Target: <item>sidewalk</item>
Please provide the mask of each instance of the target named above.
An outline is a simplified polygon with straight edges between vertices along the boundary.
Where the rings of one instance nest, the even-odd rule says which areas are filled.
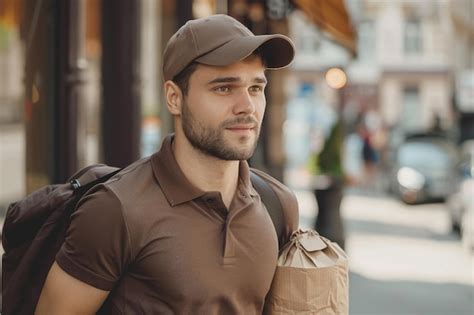
[[[469,315],[474,313],[474,304],[473,257],[463,250],[458,238],[450,232],[447,209],[443,203],[424,204],[415,206],[408,206],[395,199],[385,196],[375,196],[347,194],[343,202],[341,211],[346,227],[346,241],[350,267],[350,315],[447,315]]]

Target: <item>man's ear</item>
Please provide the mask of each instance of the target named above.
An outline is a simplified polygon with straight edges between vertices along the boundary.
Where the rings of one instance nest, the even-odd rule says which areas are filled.
[[[165,96],[167,104],[168,111],[173,115],[181,115],[181,111],[183,100],[183,94],[181,90],[178,85],[174,82],[170,80],[169,80],[164,83],[164,88]]]

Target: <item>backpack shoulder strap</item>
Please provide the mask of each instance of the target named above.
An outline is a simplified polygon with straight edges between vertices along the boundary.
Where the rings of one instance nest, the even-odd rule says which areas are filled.
[[[252,184],[259,194],[271,218],[275,228],[278,238],[279,248],[281,248],[284,244],[281,243],[283,242],[284,226],[283,211],[281,203],[278,197],[275,192],[267,182],[260,176],[251,170],[250,172],[250,176]]]
[[[118,173],[122,170],[121,168],[109,167],[104,167],[94,174],[91,172],[85,172],[82,176],[75,178],[70,179],[69,182],[76,194],[82,195],[85,194],[88,190],[98,184],[103,183]]]
[[[95,164],[86,167],[79,171],[68,179],[68,181],[71,185],[74,191],[79,191],[79,193],[86,193],[87,189],[92,187],[97,184],[105,182],[114,175],[118,173],[122,169],[102,164]]]

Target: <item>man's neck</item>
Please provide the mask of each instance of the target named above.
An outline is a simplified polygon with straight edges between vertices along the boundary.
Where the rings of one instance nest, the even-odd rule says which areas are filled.
[[[222,160],[204,153],[191,146],[189,142],[182,137],[175,137],[172,146],[173,153],[180,168],[188,180],[195,186],[204,191],[217,191],[221,193],[225,205],[228,209],[237,188],[239,175],[239,161],[230,161]]]

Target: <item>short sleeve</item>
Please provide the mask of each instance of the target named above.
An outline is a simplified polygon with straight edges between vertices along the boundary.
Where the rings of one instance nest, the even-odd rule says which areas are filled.
[[[65,241],[56,257],[57,264],[67,273],[79,280],[99,289],[110,291],[114,286],[129,263],[131,258],[130,237],[123,216],[121,201],[105,186],[101,185],[79,201],[77,209],[71,217],[71,222],[66,234]]]

